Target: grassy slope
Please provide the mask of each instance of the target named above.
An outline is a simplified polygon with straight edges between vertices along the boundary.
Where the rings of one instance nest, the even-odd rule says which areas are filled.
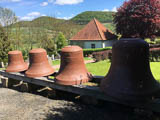
[[[83,26],[84,25],[79,25],[69,20],[58,19],[56,18],[45,16],[41,17],[35,19],[31,21],[21,21],[10,26],[14,29],[12,30],[15,31],[15,28],[21,27],[21,33],[23,34],[27,34],[30,28],[32,33],[36,33],[39,30],[44,30],[48,32],[46,33],[51,33],[51,34],[56,32],[56,33],[60,32],[64,32],[63,33],[68,40],[70,38],[79,31]]]
[[[100,61],[102,62],[92,63],[86,64],[86,66],[89,71],[90,72],[95,75],[105,76],[107,73],[110,67],[110,62],[106,61]],[[160,71],[159,66],[160,68],[160,62],[151,62],[150,64],[152,73],[156,80],[158,80],[160,83]]]

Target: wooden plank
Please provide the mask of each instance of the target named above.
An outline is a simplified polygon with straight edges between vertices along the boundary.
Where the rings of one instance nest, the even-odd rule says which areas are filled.
[[[99,89],[99,87],[94,86],[78,85],[69,86],[59,85],[55,83],[53,79],[47,79],[46,77],[32,78],[27,77],[23,74],[17,73],[9,73],[2,71],[0,71],[0,75],[5,76],[3,77],[11,78],[22,81],[34,84],[43,86],[64,91],[70,92],[82,95],[85,95],[92,96],[99,99],[105,100],[109,100],[114,101],[112,97],[105,97],[107,96],[103,94]]]
[[[65,91],[82,95],[85,95],[93,97],[97,99],[99,99],[103,100],[117,103],[127,105],[133,107],[148,109],[156,112],[160,112],[160,100],[156,100],[151,103],[143,104],[139,104],[129,103],[122,101],[120,101],[110,96],[105,95],[105,94],[100,91],[99,87],[95,86],[78,85],[69,86],[61,85],[56,84],[53,79],[48,79],[47,77],[33,78],[26,77],[24,74],[18,73],[7,73],[4,71],[0,71],[0,75],[4,76],[5,77],[14,79],[30,83],[37,85],[48,87],[59,90]]]

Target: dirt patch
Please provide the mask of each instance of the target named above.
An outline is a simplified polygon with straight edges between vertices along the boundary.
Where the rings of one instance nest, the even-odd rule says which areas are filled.
[[[70,101],[65,99],[59,98],[61,99],[49,99],[45,97],[39,95],[27,93],[18,92],[18,91],[10,89],[0,87],[0,120],[160,120],[158,116],[154,113],[150,111],[146,111],[135,109],[117,104],[111,103],[110,102],[102,103],[96,106],[84,104],[78,101]]]

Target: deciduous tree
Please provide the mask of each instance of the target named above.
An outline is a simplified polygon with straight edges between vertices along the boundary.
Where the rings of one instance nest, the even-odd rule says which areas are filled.
[[[128,0],[130,1],[125,1],[123,5],[119,8],[118,8],[117,12],[114,17],[114,22],[116,27],[116,31],[117,33],[122,35],[123,38],[139,37],[140,38],[154,38],[159,28],[160,22],[160,0]]]
[[[58,36],[56,38],[56,42],[57,48],[58,50],[63,48],[63,47],[67,45],[67,41],[65,37],[62,32],[59,32]]]

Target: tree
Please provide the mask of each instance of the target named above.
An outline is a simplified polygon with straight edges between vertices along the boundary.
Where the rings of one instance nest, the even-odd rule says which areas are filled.
[[[139,37],[140,38],[154,38],[159,28],[160,22],[160,0],[128,0],[130,1],[125,1],[123,5],[119,8],[118,8],[117,12],[114,16],[114,22],[116,27],[116,31],[117,33],[122,35],[123,38]]]
[[[58,36],[57,36],[55,41],[56,41],[57,48],[58,50],[63,48],[63,47],[67,45],[67,41],[65,37],[62,32],[59,32]]]
[[[6,35],[6,34],[2,26],[0,24],[0,61],[3,62],[1,61],[6,62],[7,62],[8,54],[9,51],[12,50],[11,43],[7,36]]]
[[[10,31],[9,32],[9,27],[12,27],[9,25],[11,25],[17,22],[17,18],[14,12],[11,10],[7,8],[4,8],[0,7],[0,23],[1,25],[6,27],[6,31],[7,35],[8,37],[8,35]]]
[[[48,36],[47,33],[43,33],[41,37],[40,47],[44,48],[50,56],[54,54],[56,54],[56,46],[53,39]]]

